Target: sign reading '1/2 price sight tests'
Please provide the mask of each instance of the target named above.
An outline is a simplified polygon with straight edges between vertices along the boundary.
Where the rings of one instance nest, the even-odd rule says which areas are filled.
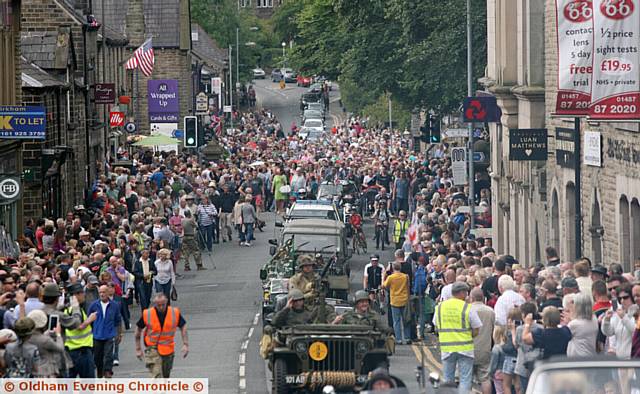
[[[640,115],[640,71],[638,67],[640,63],[640,0],[593,0],[593,23],[594,29],[592,93],[590,111],[590,117],[594,119],[607,120],[617,120],[638,119]]]

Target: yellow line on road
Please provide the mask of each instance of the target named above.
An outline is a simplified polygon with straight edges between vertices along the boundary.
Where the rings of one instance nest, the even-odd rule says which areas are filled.
[[[428,346],[423,346],[425,358],[425,362],[429,367],[433,367],[432,371],[438,372],[442,372],[442,364],[436,360]],[[421,354],[419,346],[422,346],[419,344],[417,345],[412,345],[412,348],[418,362],[421,362]]]

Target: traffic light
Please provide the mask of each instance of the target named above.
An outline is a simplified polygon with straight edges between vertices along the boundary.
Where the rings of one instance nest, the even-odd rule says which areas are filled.
[[[429,130],[430,138],[429,142],[432,143],[440,143],[441,141],[441,136],[440,119],[435,116],[431,115],[429,115]]]
[[[420,128],[421,133],[420,140],[425,143],[429,143],[430,141],[430,133],[428,125],[425,122]]]
[[[198,148],[198,124],[196,116],[184,116],[184,148]]]

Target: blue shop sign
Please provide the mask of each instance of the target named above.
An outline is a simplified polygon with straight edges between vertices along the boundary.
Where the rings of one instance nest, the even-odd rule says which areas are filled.
[[[0,138],[5,139],[31,139],[46,140],[46,112],[44,107],[40,106],[0,106]]]

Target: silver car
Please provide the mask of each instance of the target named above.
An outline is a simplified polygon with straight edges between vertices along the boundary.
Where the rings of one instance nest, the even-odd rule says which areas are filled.
[[[320,132],[324,132],[325,128],[324,123],[321,119],[306,119],[303,125],[303,128],[309,130],[309,132],[314,132],[312,131]]]
[[[325,117],[323,112],[321,111],[310,109],[308,109],[303,112],[302,117],[302,123],[306,122],[306,120],[315,119],[324,121]]]

